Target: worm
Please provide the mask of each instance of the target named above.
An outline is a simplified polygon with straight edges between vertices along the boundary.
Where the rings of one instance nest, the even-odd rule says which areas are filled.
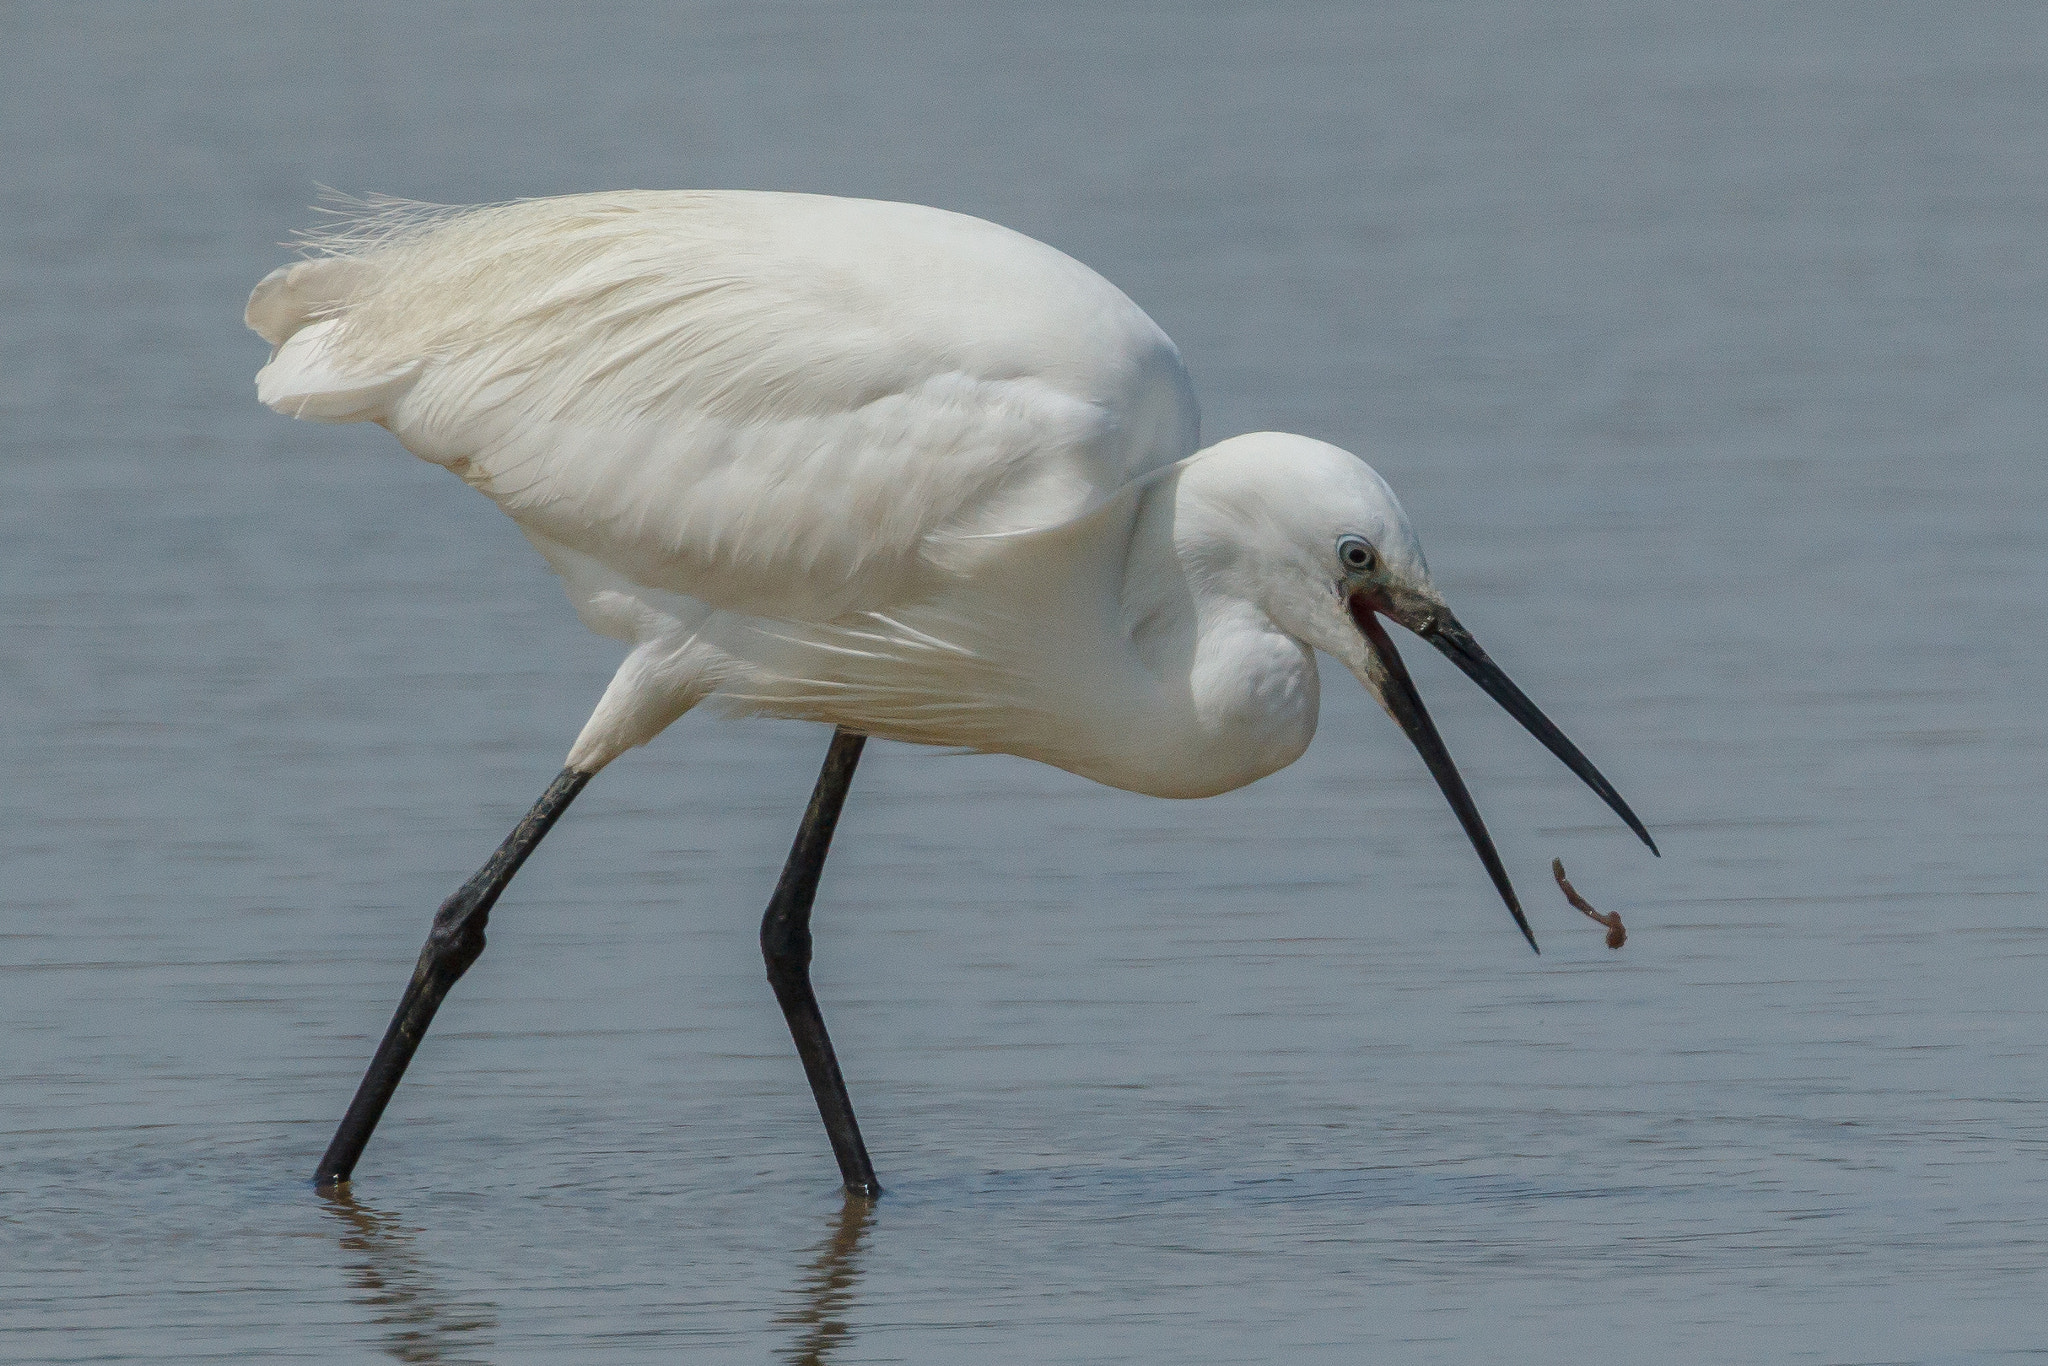
[[[1624,946],[1627,936],[1620,915],[1614,912],[1600,913],[1577,892],[1567,878],[1561,860],[1554,857],[1552,864],[1552,872],[1558,886],[1568,903],[1590,918],[1606,927],[1608,932],[1605,941],[1608,948],[1618,950]]]

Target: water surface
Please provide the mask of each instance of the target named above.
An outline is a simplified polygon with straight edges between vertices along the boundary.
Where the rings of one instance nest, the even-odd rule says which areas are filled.
[[[2048,14],[2031,5],[1037,6],[10,5],[0,19],[0,937],[0,1356],[21,1360],[1407,1362],[1976,1361],[2048,1350],[2044,1072],[2044,374],[2048,364]],[[1340,672],[1309,756],[1248,790],[1198,804],[1149,801],[1020,762],[870,746],[821,895],[817,979],[888,1196],[849,1212],[755,952],[754,927],[826,742],[814,727],[690,719],[595,782],[500,905],[487,954],[450,1000],[344,1201],[304,1184],[443,897],[547,783],[616,661],[493,507],[370,429],[291,424],[255,406],[241,306],[319,183],[457,202],[623,186],[787,187],[929,202],[1001,220],[1077,254],[1120,283],[1183,344],[1214,436],[1278,426],[1365,452],[1399,489],[1460,615],[1630,796],[1667,851],[1659,862],[1448,665],[1407,653],[1525,894],[1546,954],[1527,954],[1412,751]],[[1616,954],[1544,884],[1554,855],[1632,930]]]

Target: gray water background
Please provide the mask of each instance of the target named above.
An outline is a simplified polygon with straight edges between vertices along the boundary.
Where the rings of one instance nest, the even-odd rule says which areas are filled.
[[[2036,4],[1205,5],[0,5],[0,1356],[10,1360],[1331,1362],[1976,1361],[2048,1349],[2048,1114],[2044,1114],[2044,372],[2048,372],[2048,10]],[[1417,646],[1407,653],[1531,907],[1545,956],[1523,949],[1412,751],[1339,671],[1309,756],[1250,789],[1197,804],[1149,801],[1021,762],[870,747],[820,899],[818,982],[889,1195],[847,1213],[753,936],[826,737],[810,726],[689,719],[597,780],[500,905],[487,955],[456,990],[343,1203],[305,1183],[410,967],[430,913],[546,784],[616,661],[493,507],[374,430],[291,423],[256,406],[242,302],[322,183],[455,203],[621,186],[770,186],[922,201],[989,217],[1050,241],[1115,279],[1181,342],[1215,437],[1266,426],[1308,432],[1367,454],[1402,493],[1452,604],[1632,799],[1665,846],[1657,862],[1476,689]],[[1617,954],[1546,885],[1552,855],[1633,934]]]

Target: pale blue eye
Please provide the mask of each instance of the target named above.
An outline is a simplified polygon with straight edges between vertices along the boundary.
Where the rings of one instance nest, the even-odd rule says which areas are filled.
[[[1376,566],[1377,556],[1371,544],[1362,537],[1347,535],[1337,541],[1337,552],[1340,561],[1349,573],[1368,573]]]

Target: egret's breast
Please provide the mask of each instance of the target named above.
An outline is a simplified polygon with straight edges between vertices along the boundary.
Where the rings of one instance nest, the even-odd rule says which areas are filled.
[[[1283,768],[1300,758],[1315,734],[1319,711],[1319,681],[1313,652],[1247,608],[1240,619],[1209,624],[1179,677],[1156,678],[1142,705],[1131,705],[1126,691],[1116,714],[1092,717],[1096,748],[1059,765],[1110,786],[1160,797],[1199,798],[1237,789]]]
[[[1313,651],[1260,617],[1253,623],[1210,632],[1205,637],[1193,678],[1202,756],[1206,761],[1201,796],[1236,789],[1285,767],[1300,757],[1314,736],[1319,716],[1319,679]]]

